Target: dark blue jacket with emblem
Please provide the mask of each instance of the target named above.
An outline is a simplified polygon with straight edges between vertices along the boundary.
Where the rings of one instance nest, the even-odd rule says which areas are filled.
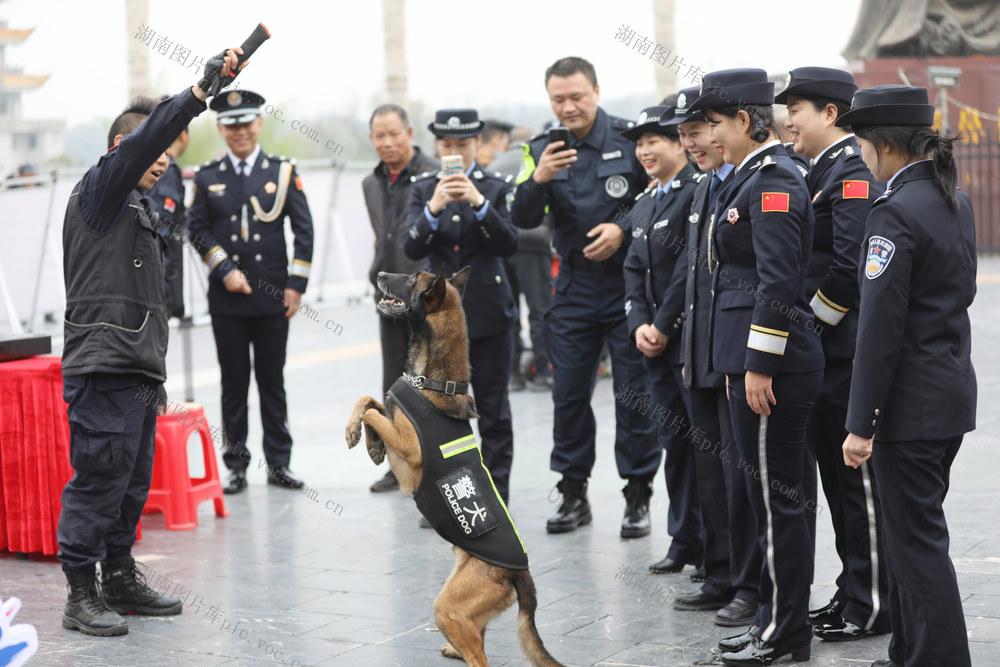
[[[310,273],[313,248],[313,224],[307,201],[292,161],[260,151],[245,183],[234,169],[228,154],[199,167],[194,180],[194,199],[188,214],[188,225],[191,242],[208,266],[210,273],[208,295],[209,309],[212,314],[256,317],[284,314],[283,289],[288,288],[304,294]],[[235,267],[245,271],[252,291],[250,295],[228,292],[222,281]],[[290,273],[284,226],[286,218],[290,222],[294,237],[294,252]]]
[[[890,189],[873,203],[867,222],[859,278],[861,283],[858,334],[846,427],[848,431],[864,438],[875,436],[877,441],[925,441],[956,437],[975,429],[977,382],[971,359],[971,326],[968,310],[975,296],[977,262],[974,214],[969,196],[959,191],[960,211],[953,212],[934,183],[932,162],[915,163],[897,176]]]
[[[511,190],[510,177],[500,177],[474,163],[469,176],[486,201],[481,221],[470,203],[463,201],[449,201],[438,217],[438,228],[434,230],[424,211],[442,175],[441,171],[429,172],[414,177],[408,205],[407,230],[403,246],[405,254],[412,259],[426,259],[423,269],[436,274],[443,267],[448,276],[467,266],[472,269],[463,298],[463,303],[470,340],[486,338],[509,330],[515,321],[516,313],[512,292],[501,259],[513,255],[517,249],[518,238],[516,229],[511,223],[506,201]]]
[[[848,137],[829,148],[818,157],[806,181],[812,199],[815,221],[815,228],[809,271],[806,282],[806,296],[818,321],[826,361],[850,359],[854,355],[857,327],[857,306],[859,295],[857,276],[858,259],[864,236],[865,223],[872,203],[885,189],[877,182],[862,159],[859,145],[853,137]]]
[[[715,370],[728,374],[741,374],[750,371],[772,376],[782,373],[810,372],[824,367],[821,345],[811,310],[805,299],[804,287],[812,243],[814,219],[804,178],[779,142],[773,142],[729,176],[719,195],[714,214],[710,261],[719,263],[713,275],[712,336],[712,365]]]
[[[158,231],[167,243],[164,259],[165,277],[165,291],[168,315],[181,318],[184,314],[183,291],[183,246],[186,234],[185,195],[182,173],[175,159],[170,155],[168,168],[147,195],[156,204],[159,217]]]
[[[622,228],[625,240],[613,257],[620,263],[624,261],[631,236],[631,228],[628,215],[636,196],[647,187],[649,180],[635,155],[635,143],[621,135],[621,131],[632,127],[633,122],[610,115],[599,108],[594,125],[585,139],[572,138],[572,148],[577,150],[577,161],[570,167],[560,172],[548,183],[540,184],[531,178],[541,154],[548,144],[547,134],[536,135],[525,145],[521,169],[516,179],[516,188],[511,210],[514,225],[523,229],[533,229],[541,224],[547,211],[551,213],[553,222],[553,246],[564,259],[574,252],[579,252],[594,240],[585,235],[599,223],[614,222]]]
[[[687,164],[671,182],[658,206],[656,202],[658,185],[654,185],[639,195],[631,211],[632,240],[624,265],[626,289],[625,309],[630,336],[642,324],[652,324],[670,339],[661,359],[673,365],[680,362],[680,335],[684,309],[683,291],[670,292],[669,288],[674,281],[684,279],[685,251],[687,221],[692,200],[698,184],[706,176]]]
[[[404,412],[417,433],[422,455],[422,478],[413,496],[418,509],[441,537],[475,557],[496,566],[516,570],[529,569],[526,549],[485,465],[469,421],[456,419],[444,414],[415,390],[405,378],[399,378],[389,390],[389,399]]]

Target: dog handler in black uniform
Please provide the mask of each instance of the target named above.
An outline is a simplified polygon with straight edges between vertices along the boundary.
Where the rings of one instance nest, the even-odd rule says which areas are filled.
[[[843,449],[845,464],[858,468],[871,456],[881,505],[889,587],[888,601],[892,630],[887,659],[873,665],[943,665],[963,667],[971,664],[967,632],[954,568],[948,554],[949,536],[942,505],[948,489],[950,468],[965,434],[975,428],[977,385],[971,358],[970,306],[976,291],[975,219],[969,197],[958,190],[952,143],[932,129],[934,107],[929,104],[926,89],[892,85],[866,89],[856,93],[850,110],[837,123],[853,127],[865,161],[877,179],[887,181],[886,193],[873,203],[862,248],[861,291],[857,345]]]
[[[815,230],[805,293],[820,325],[825,362],[823,386],[810,418],[808,443],[814,449],[836,537],[836,548],[842,564],[835,594],[828,605],[809,613],[815,636],[828,641],[849,641],[890,631],[886,602],[887,582],[877,519],[878,499],[867,463],[856,470],[843,465],[841,446],[846,435],[845,425],[857,329],[859,251],[870,207],[884,189],[865,165],[853,134],[835,125],[837,119],[847,111],[856,88],[853,76],[846,71],[821,67],[804,67],[791,70],[786,87],[774,100],[788,107],[787,129],[791,132],[797,152],[811,159],[812,167],[806,180],[811,196],[815,219]]]
[[[130,553],[152,478],[157,405],[166,399],[161,385],[166,378],[167,314],[164,291],[164,239],[158,235],[156,218],[150,201],[144,196],[168,167],[166,150],[191,120],[205,110],[206,91],[222,82],[229,84],[240,48],[210,58],[200,83],[159,104],[152,112],[127,109],[111,124],[108,152],[86,173],[69,198],[63,232],[65,281],[67,300],[62,370],[70,429],[70,460],[75,473],[64,489],[58,528],[59,556],[70,587],[62,627],[100,636],[125,635],[129,628],[119,613],[165,615],[180,614],[183,601],[165,596],[147,587]],[[100,560],[103,592],[98,589],[95,564]],[[139,400],[148,391],[157,395],[157,402]]]
[[[620,132],[625,137],[636,142],[635,155],[655,184],[636,197],[636,202],[631,211],[632,240],[624,265],[626,289],[625,311],[629,330],[638,350],[644,354],[654,414],[649,415],[658,424],[657,435],[665,454],[664,473],[669,501],[667,528],[671,541],[667,555],[651,569],[656,573],[675,573],[681,571],[686,564],[700,565],[702,560],[701,521],[693,457],[694,447],[686,432],[665,422],[669,416],[655,417],[661,407],[669,415],[689,415],[688,403],[680,368],[680,334],[684,303],[682,290],[669,304],[665,299],[678,265],[682,263],[688,212],[697,184],[705,177],[688,163],[675,125],[661,127],[660,119],[672,113],[673,107],[655,106],[642,110],[633,128]],[[687,276],[683,266],[678,269],[681,281]]]
[[[713,278],[712,366],[727,375],[734,430],[764,559],[755,625],[720,658],[728,665],[767,665],[788,654],[799,661],[809,659],[812,635],[807,620],[811,563],[803,486],[807,422],[822,381],[823,352],[803,290],[813,236],[813,215],[804,179],[775,135],[773,116],[774,86],[761,69],[734,69],[710,73],[703,78],[701,95],[690,107],[703,110],[712,128],[713,142],[722,148],[725,161],[737,167],[717,200],[709,260],[719,262]]]
[[[509,499],[509,479],[513,455],[513,434],[508,388],[513,350],[513,324],[516,312],[512,292],[501,259],[516,253],[518,237],[507,206],[511,177],[501,177],[480,167],[474,160],[483,126],[475,109],[444,109],[436,112],[435,121],[427,127],[437,138],[437,146],[440,156],[459,155],[463,158],[463,173],[447,175],[440,171],[427,172],[413,178],[409,201],[404,251],[410,259],[425,259],[425,270],[437,273],[443,265],[446,275],[452,275],[465,266],[473,267],[462,301],[468,327],[472,385],[479,421],[483,458],[504,501]]]

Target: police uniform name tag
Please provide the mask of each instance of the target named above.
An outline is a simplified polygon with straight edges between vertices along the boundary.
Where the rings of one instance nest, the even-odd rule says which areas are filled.
[[[626,177],[620,174],[613,174],[606,179],[605,184],[605,191],[610,197],[617,198],[623,197],[628,192],[628,183]]]
[[[659,229],[668,225],[669,223],[669,219],[665,219],[660,221],[659,221],[654,224],[652,230],[655,231]]]
[[[624,155],[620,149],[611,152],[603,153],[602,156],[602,160],[605,161],[620,158]]]
[[[476,481],[470,468],[465,466],[438,480],[437,486],[446,504],[450,507],[453,519],[464,534],[471,538],[476,538],[496,528],[498,524],[476,486]]]
[[[892,258],[895,248],[894,243],[882,236],[870,236],[865,273],[867,279],[874,279],[880,276],[884,272]]]
[[[215,184],[210,184],[208,187],[209,196],[218,197],[222,197],[225,193],[226,187],[226,183],[217,183]]]

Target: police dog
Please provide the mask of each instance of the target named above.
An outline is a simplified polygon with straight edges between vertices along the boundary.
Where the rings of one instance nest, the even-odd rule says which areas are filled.
[[[518,632],[522,648],[535,667],[562,667],[546,650],[535,626],[536,591],[528,569],[509,569],[488,563],[455,545],[455,567],[433,604],[436,623],[448,642],[441,649],[443,656],[463,659],[472,667],[489,667],[483,646],[486,624],[518,600]],[[461,300],[471,269],[467,267],[445,280],[443,268],[436,276],[422,271],[411,275],[378,273],[378,287],[386,295],[377,306],[382,316],[409,321],[411,332],[406,370],[408,375],[466,383],[470,380],[467,328]],[[363,396],[356,403],[345,430],[348,447],[352,448],[359,443],[363,427],[369,456],[377,465],[387,458],[404,494],[411,495],[420,487],[423,470],[423,456],[417,432],[403,408],[388,395],[384,404],[369,396]],[[473,400],[467,393],[451,393],[416,389],[440,413],[464,422],[476,417]]]

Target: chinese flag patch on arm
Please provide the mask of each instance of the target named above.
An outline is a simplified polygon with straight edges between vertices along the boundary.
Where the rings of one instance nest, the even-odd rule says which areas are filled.
[[[868,199],[869,193],[869,182],[864,180],[845,180],[843,183],[843,199],[850,199],[857,198],[862,199]]]
[[[295,182],[296,186],[299,191],[303,190],[301,179],[299,176],[296,176]]]
[[[762,194],[762,212],[789,212],[789,193],[784,193],[771,192]]]

